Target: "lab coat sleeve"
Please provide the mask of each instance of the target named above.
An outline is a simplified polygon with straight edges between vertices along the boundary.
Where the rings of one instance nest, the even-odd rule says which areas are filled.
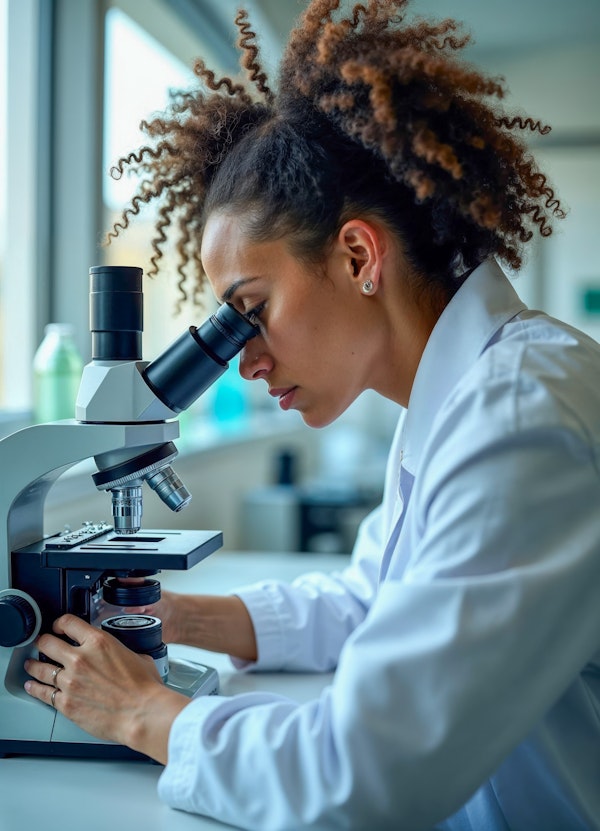
[[[244,828],[266,831],[314,823],[319,827],[430,829],[457,810],[555,703],[597,649],[600,618],[596,587],[600,584],[598,434],[590,440],[575,413],[545,423],[533,413],[518,411],[509,391],[498,389],[474,391],[448,408],[427,449],[427,471],[413,491],[411,521],[417,542],[407,574],[395,574],[393,561],[365,620],[346,641],[333,682],[316,701],[300,704],[264,693],[192,701],[177,718],[170,733],[169,760],[159,784],[161,797],[176,808],[209,815]],[[482,405],[490,419],[482,419]]]
[[[399,420],[392,442],[387,464],[383,504],[370,513],[360,525],[349,567],[330,576],[320,573],[307,574],[289,584],[276,581],[265,581],[234,591],[246,605],[253,623],[258,647],[258,661],[244,662],[232,657],[232,662],[237,669],[256,670],[329,671],[337,665],[339,654],[347,638],[364,619],[376,594],[382,554],[398,509],[398,484],[403,413]]]
[[[382,509],[380,505],[361,524],[353,552],[351,565],[341,571],[330,574],[308,573],[288,584],[280,581],[265,581],[235,591],[245,604],[252,620],[257,639],[258,657],[257,662],[247,662],[231,657],[235,668],[251,670],[330,671],[336,666],[341,648],[349,635],[363,620],[375,596],[382,545],[381,539]]]

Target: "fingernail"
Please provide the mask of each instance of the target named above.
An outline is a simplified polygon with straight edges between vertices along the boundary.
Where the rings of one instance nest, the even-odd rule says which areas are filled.
[[[24,687],[27,692],[30,692],[31,688],[32,685],[30,681],[26,681],[28,682],[25,682]]]

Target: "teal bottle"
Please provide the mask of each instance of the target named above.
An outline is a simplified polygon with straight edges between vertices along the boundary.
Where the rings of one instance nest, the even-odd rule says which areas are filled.
[[[33,370],[33,390],[34,394],[33,409],[33,417],[36,424],[75,417],[75,405],[83,367],[83,362],[73,339],[73,328],[70,324],[52,323],[45,326],[45,336],[34,357]]]

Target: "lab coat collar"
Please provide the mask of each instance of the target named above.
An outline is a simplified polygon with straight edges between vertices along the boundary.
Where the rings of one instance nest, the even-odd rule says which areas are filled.
[[[456,384],[485,350],[490,341],[502,326],[527,307],[518,296],[508,279],[495,260],[488,260],[475,269],[458,290],[440,316],[430,336],[420,361],[411,392],[405,421],[402,442],[402,466],[414,475],[433,422],[444,401]]]

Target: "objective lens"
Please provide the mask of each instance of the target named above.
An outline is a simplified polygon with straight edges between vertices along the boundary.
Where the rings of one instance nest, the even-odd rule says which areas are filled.
[[[120,534],[135,534],[140,530],[143,511],[142,483],[144,479],[172,511],[180,511],[190,503],[192,496],[168,463],[177,455],[177,447],[171,442],[153,447],[148,451],[128,459],[117,465],[98,471],[92,478],[98,489],[111,490],[115,531]]]
[[[120,534],[135,534],[140,530],[143,510],[143,502],[142,487],[139,485],[135,486],[128,486],[112,489],[112,511],[115,531]]]
[[[167,646],[162,641],[162,623],[159,618],[147,615],[120,615],[103,620],[101,624],[102,629],[115,637],[125,646],[137,653],[151,656],[163,681],[167,681],[169,669],[168,663]]]
[[[151,475],[146,476],[146,480],[149,485],[158,495],[161,499],[172,511],[177,512],[186,507],[193,498],[187,489],[173,470],[170,465],[166,465],[162,468]]]

